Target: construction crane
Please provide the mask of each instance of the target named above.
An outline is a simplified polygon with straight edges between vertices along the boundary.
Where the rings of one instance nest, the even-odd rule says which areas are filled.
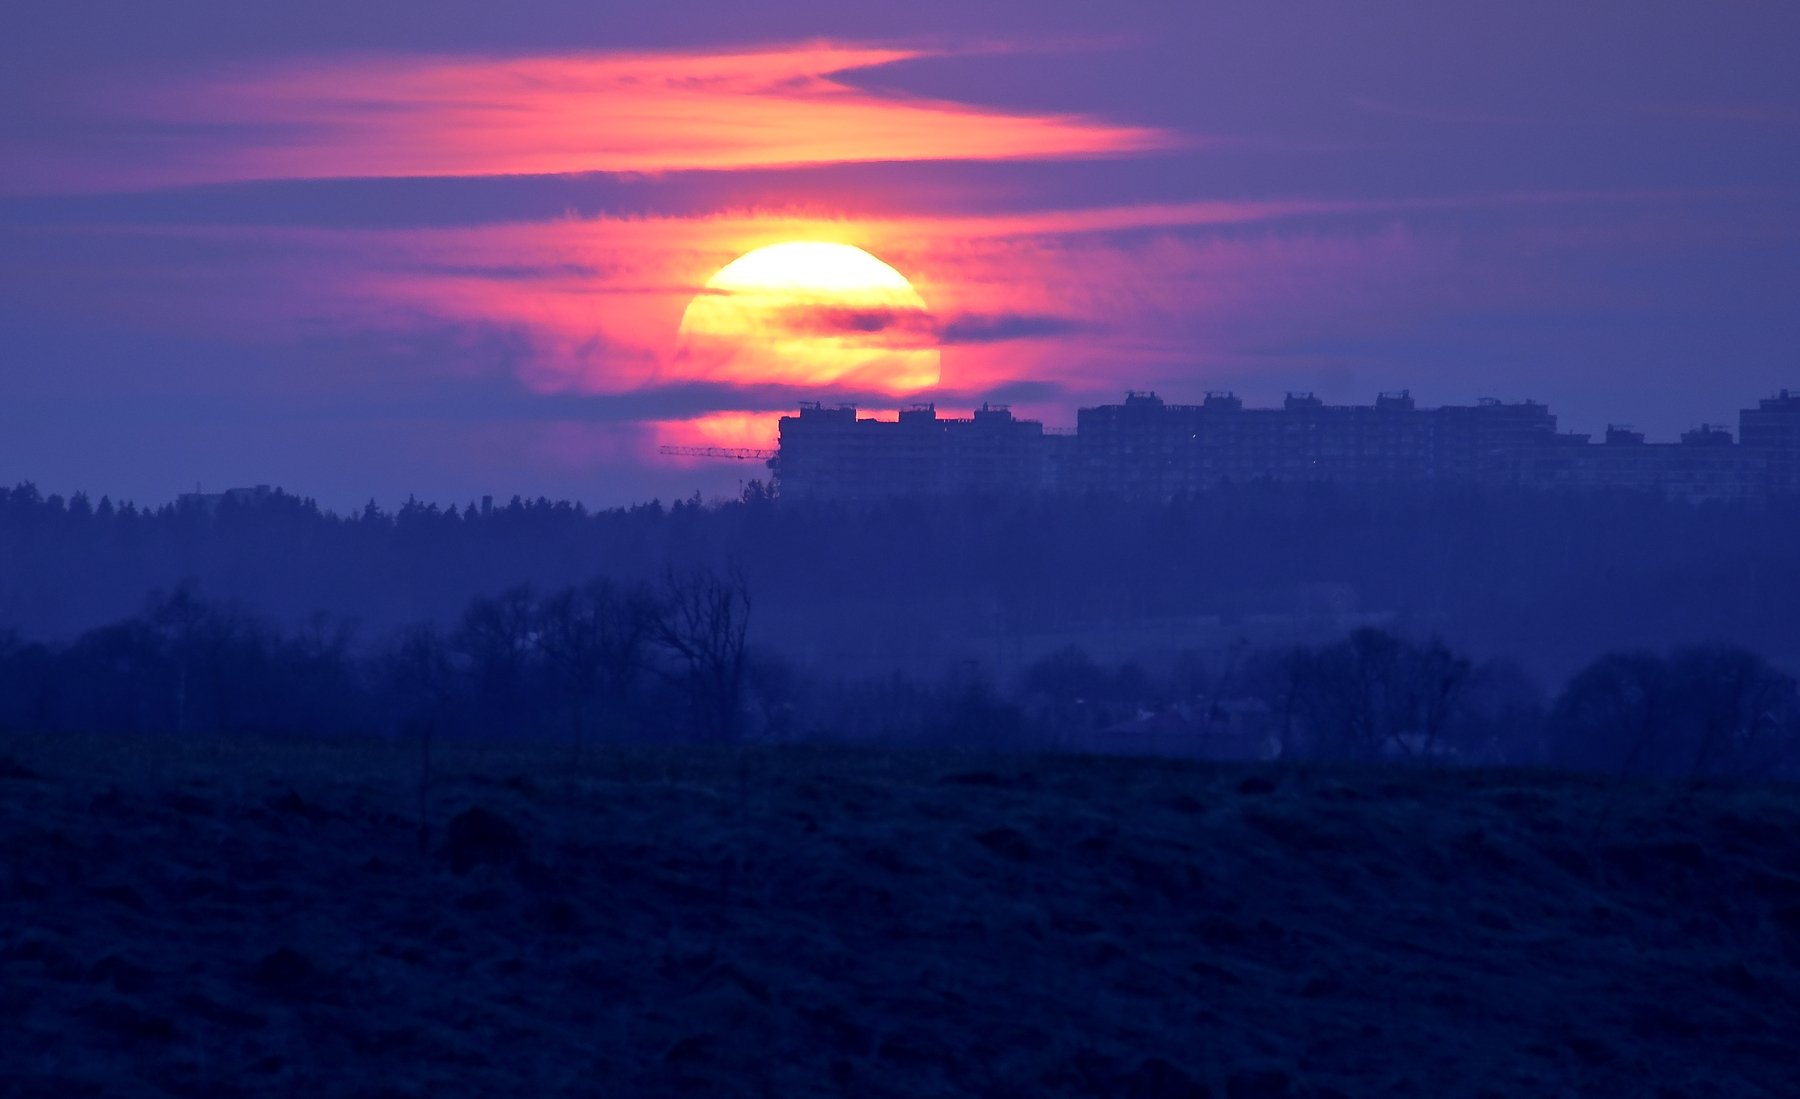
[[[776,457],[778,451],[769,449],[683,446],[665,445],[658,448],[660,454],[667,455],[718,459],[767,461]]]

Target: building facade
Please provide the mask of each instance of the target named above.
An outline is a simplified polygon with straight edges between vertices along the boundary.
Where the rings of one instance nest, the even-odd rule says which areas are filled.
[[[1043,491],[1053,485],[1042,423],[1015,419],[1006,406],[984,405],[967,418],[940,418],[932,404],[902,410],[894,422],[857,417],[855,407],[803,403],[797,415],[780,418],[780,444],[775,466],[780,492],[787,497],[859,501],[906,495],[991,494]]]
[[[1763,463],[1768,483],[1772,490],[1781,494],[1800,494],[1800,395],[1783,389],[1775,396],[1761,400],[1757,408],[1741,410],[1739,421],[1739,440],[1741,448],[1758,456]]]
[[[995,494],[1066,491],[1164,499],[1241,481],[1326,482],[1353,485],[1503,485],[1572,490],[1631,489],[1693,500],[1730,500],[1800,492],[1800,397],[1783,393],[1741,413],[1739,443],[1726,428],[1703,424],[1674,443],[1650,443],[1639,433],[1615,425],[1598,444],[1585,435],[1558,432],[1556,418],[1541,402],[1482,400],[1473,405],[1418,408],[1408,391],[1380,394],[1370,405],[1329,405],[1310,393],[1290,393],[1279,408],[1249,408],[1232,392],[1211,392],[1198,404],[1169,404],[1150,392],[1128,392],[1122,403],[1079,409],[1073,436],[1048,432],[1036,421],[1016,419],[1006,407],[985,405],[968,418],[941,418],[932,405],[915,406],[891,421],[858,418],[855,408],[810,404],[781,421],[776,473],[782,495],[794,498],[865,500],[904,495]]]

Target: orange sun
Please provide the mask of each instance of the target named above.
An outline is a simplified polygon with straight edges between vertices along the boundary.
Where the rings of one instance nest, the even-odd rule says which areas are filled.
[[[807,386],[833,386],[900,394],[932,387],[940,380],[940,358],[927,305],[901,272],[862,249],[841,243],[790,242],[756,248],[721,268],[687,306],[680,325],[681,358],[688,372],[719,381]]]

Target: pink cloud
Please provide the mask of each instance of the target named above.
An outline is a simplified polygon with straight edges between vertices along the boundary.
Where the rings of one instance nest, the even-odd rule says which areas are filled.
[[[450,382],[506,376],[543,395],[609,397],[719,381],[679,356],[676,336],[684,309],[718,267],[754,247],[785,240],[836,240],[865,247],[910,278],[927,304],[930,318],[900,318],[895,339],[940,338],[942,383],[916,399],[936,399],[946,411],[1031,381],[1055,403],[1020,409],[1065,424],[1074,400],[1112,399],[1127,387],[1237,385],[1270,368],[1272,348],[1376,342],[1469,306],[1476,288],[1482,308],[1561,299],[1571,286],[1501,278],[1518,267],[1503,248],[1527,232],[1532,209],[1582,201],[1621,203],[1631,196],[1525,195],[1420,203],[1201,203],[944,217],[907,214],[851,220],[756,211],[695,217],[602,218],[406,229],[163,228],[119,238],[141,248],[91,287],[71,289],[100,268],[68,258],[50,240],[15,271],[0,258],[0,283],[20,302],[81,301],[97,318],[265,345],[335,339],[380,352],[354,357],[358,370],[429,372]],[[647,414],[635,434],[617,426],[545,429],[546,445],[572,462],[603,457],[614,445],[650,457],[659,442],[760,447],[773,437],[773,413],[740,413],[728,385],[706,398],[719,417],[681,427],[666,410]],[[1499,236],[1475,240],[1413,211],[1441,209],[1450,202],[1523,211]],[[869,330],[884,318],[825,315],[807,320]],[[332,378],[294,378],[282,384],[288,392],[332,391]],[[1533,247],[1569,246],[1552,223]],[[860,399],[884,401],[880,385],[869,385]]]
[[[376,177],[474,176],[721,169],[874,161],[966,159],[1002,160],[1108,156],[1182,144],[1170,133],[1074,116],[1017,113],[867,92],[842,79],[843,73],[925,56],[924,51],[809,44],[731,54],[682,52],[491,58],[350,57],[227,70],[96,92],[93,109],[105,119],[150,125],[129,146],[79,153],[14,150],[8,190],[110,190],[246,180]]]
[[[444,374],[505,370],[540,393],[614,394],[711,377],[676,353],[682,312],[714,271],[747,250],[785,240],[832,240],[859,245],[894,265],[914,283],[928,306],[929,320],[911,317],[895,339],[941,338],[943,388],[968,394],[1026,379],[1106,392],[1170,370],[1228,361],[1239,348],[1315,332],[1352,336],[1440,306],[1455,289],[1459,256],[1454,238],[1410,228],[1397,207],[1346,204],[1213,202],[981,216],[899,216],[855,220],[753,212],[689,218],[604,218],[385,230],[234,228],[162,230],[140,234],[144,241],[202,238],[229,261],[166,266],[145,255],[157,278],[122,276],[79,297],[113,316],[128,313],[144,325],[276,343],[308,338],[390,340],[402,358],[417,332],[504,333],[504,339],[450,344]],[[37,264],[32,280],[55,283],[58,270]]]

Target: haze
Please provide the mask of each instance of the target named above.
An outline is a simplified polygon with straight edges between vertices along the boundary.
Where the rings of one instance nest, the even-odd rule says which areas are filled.
[[[1791,5],[1249,4],[642,5],[318,4],[276,12],[207,3],[41,7],[0,43],[0,379],[0,480],[163,502],[195,485],[278,484],[338,507],[538,492],[599,505],[735,492],[742,468],[659,457],[665,443],[753,445],[800,399],[890,400],[884,392],[824,392],[686,377],[671,357],[682,310],[714,271],[756,245],[819,238],[864,246],[914,282],[942,335],[942,383],[920,397],[954,409],[996,398],[1055,425],[1127,388],[1155,388],[1178,399],[1229,388],[1258,404],[1298,389],[1349,402],[1403,386],[1427,403],[1536,397],[1582,432],[1620,419],[1663,439],[1793,380],[1800,280],[1800,74],[1791,61],[1800,21]]]

